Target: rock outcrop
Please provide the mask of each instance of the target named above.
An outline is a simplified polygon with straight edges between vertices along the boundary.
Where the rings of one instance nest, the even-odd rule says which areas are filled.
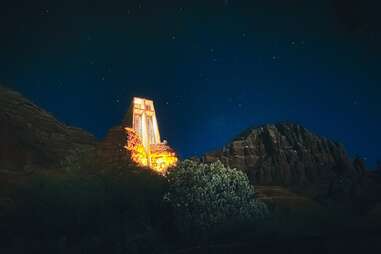
[[[352,162],[342,145],[325,138],[320,137],[316,135],[299,125],[291,123],[279,123],[266,125],[250,129],[244,132],[220,150],[209,153],[202,157],[202,161],[209,162],[220,160],[225,164],[231,167],[245,171],[253,183],[261,185],[280,185],[305,191],[309,191],[313,194],[325,195],[354,192],[358,183],[365,172],[365,168],[361,161]]]
[[[51,115],[34,104],[25,98],[20,94],[4,87],[0,86],[0,170],[12,172],[20,172],[43,168],[47,169],[59,167],[62,162],[76,150],[94,149],[96,142],[95,137],[80,129],[67,126],[57,120]]]
[[[131,154],[125,147],[127,143],[128,139],[128,133],[122,125],[119,125],[114,127],[109,130],[106,136],[97,146],[96,152],[97,156],[97,163],[105,167],[109,167],[113,168],[134,166],[134,164],[131,159]]]

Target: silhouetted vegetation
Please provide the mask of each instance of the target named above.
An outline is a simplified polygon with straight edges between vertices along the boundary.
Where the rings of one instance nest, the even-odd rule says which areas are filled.
[[[129,167],[104,168],[95,165],[90,158],[79,160],[74,157],[68,159],[60,171],[44,171],[28,176],[24,183],[16,186],[9,198],[15,202],[7,208],[1,218],[1,250],[11,253],[160,253],[187,246],[190,241],[196,245],[198,240],[205,240],[198,237],[189,238],[189,231],[202,232],[213,229],[197,223],[190,228],[179,229],[179,221],[188,218],[181,218],[179,212],[169,200],[180,200],[183,193],[174,193],[181,178],[179,174],[174,172],[165,177],[147,169]],[[205,195],[214,202],[201,206],[199,212],[207,211],[210,215],[215,208],[214,215],[220,215],[214,224],[221,225],[220,230],[236,230],[237,226],[227,221],[242,222],[257,217],[255,194],[245,175],[239,172],[225,169],[221,164],[212,164],[212,167],[186,162],[179,165],[193,164],[193,167],[180,167],[178,173],[185,171],[194,178],[187,186],[193,188],[204,185],[206,179],[196,179],[204,169],[207,177],[215,179],[211,184],[216,188],[194,191],[195,196]],[[225,204],[220,207],[214,207],[217,202]],[[203,221],[211,223],[212,216]],[[184,191],[193,192],[190,188]],[[199,218],[201,213],[194,215]]]
[[[164,199],[171,206],[173,213],[173,219],[177,232],[191,239],[197,239],[208,238],[219,233],[227,228],[237,227],[241,227],[246,224],[254,225],[256,221],[265,219],[269,214],[267,207],[263,202],[257,201],[255,194],[254,188],[249,182],[247,175],[240,171],[226,167],[219,161],[209,164],[200,163],[189,160],[179,163],[175,169],[169,171],[166,176],[169,184],[169,190]]]
[[[75,172],[57,173],[47,172],[32,176],[32,179],[15,190],[11,198],[16,202],[14,206],[8,209],[3,218],[2,224],[5,234],[2,238],[2,246],[9,246],[9,248],[16,248],[16,253],[127,253],[153,252],[162,245],[154,242],[160,239],[159,231],[163,215],[161,211],[161,199],[165,190],[165,183],[164,178],[148,170],[129,168],[124,170],[112,169],[102,172],[96,172],[92,174]]]
[[[37,253],[41,254],[50,253],[111,253],[224,253],[265,250],[277,252],[287,250],[291,252],[303,253],[314,245],[315,253],[325,252],[333,246],[342,248],[345,241],[360,245],[361,241],[374,241],[379,232],[379,208],[374,209],[371,217],[355,219],[350,214],[327,210],[314,201],[285,193],[285,198],[280,201],[272,200],[267,202],[270,214],[264,204],[257,201],[257,195],[243,173],[227,169],[219,163],[207,165],[187,161],[180,164],[178,170],[170,171],[166,178],[147,169],[137,168],[105,168],[93,164],[89,158],[84,161],[72,160],[60,171],[44,171],[27,176],[27,180],[15,187],[9,194],[10,203],[0,212],[0,253],[4,254]],[[356,249],[346,248],[350,251]]]

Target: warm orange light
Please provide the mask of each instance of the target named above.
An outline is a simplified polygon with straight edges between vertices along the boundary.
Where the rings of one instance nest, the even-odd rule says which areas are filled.
[[[158,172],[163,173],[170,167],[176,166],[178,159],[174,151],[165,143],[161,142],[159,130],[153,101],[148,99],[142,98],[134,97],[132,103],[132,121],[131,125],[125,128],[128,138],[125,148],[131,153],[131,158],[137,165],[150,168]]]
[[[141,166],[148,166],[148,157],[141,140],[139,136],[137,134],[134,129],[126,127],[125,130],[127,131],[128,137],[127,144],[124,148],[131,152],[131,160]]]
[[[146,151],[141,140],[141,139],[134,129],[126,127],[125,129],[128,135],[127,145],[125,147],[131,154],[131,158],[133,162],[140,166],[148,167],[160,173],[165,173],[167,169],[176,165],[178,159],[174,151],[170,147],[163,143],[155,144],[150,145],[148,151]]]
[[[156,171],[163,173],[170,167],[171,167],[175,166],[178,160],[178,159],[175,153],[170,147],[165,144],[155,144],[150,146],[151,168],[155,170]]]

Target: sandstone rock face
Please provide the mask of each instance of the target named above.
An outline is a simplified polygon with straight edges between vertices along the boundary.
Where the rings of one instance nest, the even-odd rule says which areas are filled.
[[[96,143],[96,138],[80,129],[67,126],[55,119],[52,115],[41,109],[18,93],[10,90],[4,87],[0,86],[0,170],[5,171],[21,171],[42,168],[47,169],[59,167],[62,161],[68,156],[76,150],[93,149]]]
[[[97,159],[98,163],[102,165],[102,166],[115,168],[116,167],[121,167],[130,166],[134,165],[131,159],[131,154],[125,147],[127,143],[128,138],[128,134],[125,129],[125,128],[119,125],[109,130],[106,136],[97,146],[96,152],[97,154]]]
[[[364,175],[365,167],[361,162],[352,163],[341,145],[328,139],[317,136],[301,126],[293,123],[279,123],[266,125],[245,131],[230,143],[224,146],[221,150],[206,154],[200,159],[205,162],[212,162],[218,160],[229,166],[246,172],[253,183],[261,185],[281,185],[310,191],[316,194],[329,194],[333,192],[338,193],[343,192],[347,193],[353,191],[359,180]]]

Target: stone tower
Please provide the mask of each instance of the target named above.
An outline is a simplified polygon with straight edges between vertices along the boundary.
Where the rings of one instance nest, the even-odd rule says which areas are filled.
[[[148,167],[156,171],[163,173],[170,167],[175,166],[178,159],[173,149],[166,144],[166,142],[161,142],[160,134],[155,110],[153,101],[145,98],[134,97],[122,124],[111,129],[105,139],[100,143],[98,151],[98,157],[104,162],[111,165],[126,165],[133,164],[144,167]]]
[[[132,127],[141,139],[144,147],[147,152],[150,148],[150,145],[160,144],[160,136],[154,105],[152,100],[142,98],[134,97],[131,105],[132,111]]]

